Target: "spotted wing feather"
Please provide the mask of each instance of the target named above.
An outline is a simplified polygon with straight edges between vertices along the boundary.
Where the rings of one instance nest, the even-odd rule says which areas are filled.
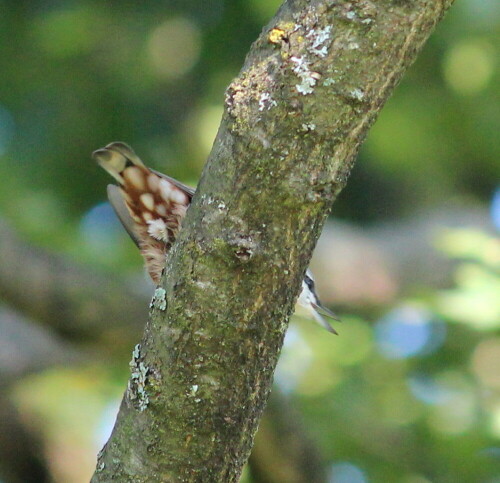
[[[184,192],[184,193],[189,197],[190,201],[195,192],[195,189],[184,184],[175,179],[153,169],[150,169],[151,172],[155,174],[159,177],[168,181]]]
[[[92,153],[94,157],[100,165],[118,181],[119,186],[108,186],[108,197],[118,217],[129,234],[141,251],[146,263],[146,267],[153,280],[158,283],[165,265],[166,254],[174,242],[195,190],[171,178],[148,168],[144,164],[131,148],[124,143],[114,142]]]

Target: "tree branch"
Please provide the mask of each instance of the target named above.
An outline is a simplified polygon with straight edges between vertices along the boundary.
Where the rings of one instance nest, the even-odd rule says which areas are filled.
[[[52,366],[78,364],[86,360],[85,355],[70,344],[58,337],[46,328],[36,324],[4,306],[0,304],[0,392],[6,392],[8,386],[31,374],[42,371]]]
[[[34,431],[28,429],[25,424],[5,389],[3,387],[0,396],[0,475],[3,481],[7,481],[11,483],[51,483],[51,479],[48,466],[42,455],[43,441]]]
[[[0,295],[3,300],[20,312],[51,327],[59,333],[72,340],[91,339],[112,342],[112,349],[131,343],[132,334],[139,332],[146,311],[146,307],[140,307],[137,301],[139,296],[118,279],[86,268],[62,257],[32,246],[23,241],[7,224],[4,220],[0,219],[0,251],[2,255],[0,265]]]
[[[295,409],[290,405],[290,401],[278,390],[274,388],[259,425],[249,463],[253,483],[324,483],[328,481],[327,472],[318,449],[309,438]]]
[[[377,113],[452,0],[439,2],[427,0],[371,2],[367,0],[334,2],[297,0],[286,2],[255,43],[238,78],[229,86],[223,120],[213,149],[179,237],[170,254],[163,286],[167,290],[158,289],[141,345],[134,350],[131,377],[112,436],[101,453],[93,481],[147,482],[172,481],[236,482],[251,450],[253,437],[266,402],[283,337],[303,275],[331,204],[346,182],[357,151]]]

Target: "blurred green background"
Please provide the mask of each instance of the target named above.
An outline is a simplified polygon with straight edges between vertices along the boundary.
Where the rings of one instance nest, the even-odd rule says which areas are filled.
[[[380,115],[365,144],[347,186],[337,202],[314,261],[321,295],[344,319],[335,339],[308,321],[292,320],[276,376],[276,386],[295,408],[306,436],[319,448],[330,483],[500,482],[500,268],[499,59],[500,3],[496,0],[463,0],[454,5]],[[0,215],[33,250],[48,251],[97,273],[117,274],[150,293],[140,257],[113,216],[105,195],[109,177],[90,160],[90,152],[117,139],[129,143],[150,166],[195,186],[219,124],[225,88],[239,70],[250,46],[281,3],[275,0],[174,0],[162,2],[24,1],[0,0],[0,178]],[[3,312],[0,365],[5,379],[0,388],[18,419],[9,439],[28,438],[22,449],[0,451],[0,482],[26,481],[85,482],[93,471],[96,454],[109,434],[127,378],[127,363],[133,346],[109,355],[105,344],[71,340],[31,318],[20,323],[22,311],[0,291]],[[9,380],[8,359],[37,349],[32,336],[28,345],[11,336],[23,323],[70,353],[78,353],[77,362],[33,364]],[[23,451],[29,448],[35,466],[22,468]],[[248,469],[244,477],[247,483],[265,481]]]

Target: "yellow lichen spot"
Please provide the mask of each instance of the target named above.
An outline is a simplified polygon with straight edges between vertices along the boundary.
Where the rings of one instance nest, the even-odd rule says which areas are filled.
[[[268,36],[269,41],[272,43],[277,44],[281,44],[281,43],[285,37],[285,31],[280,28],[274,27],[270,32]]]

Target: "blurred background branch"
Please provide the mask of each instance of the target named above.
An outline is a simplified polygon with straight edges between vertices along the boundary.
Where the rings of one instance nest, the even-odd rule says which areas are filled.
[[[303,426],[300,415],[292,406],[289,400],[276,388],[272,392],[255,438],[255,442],[249,462],[253,483],[299,483],[303,482],[318,483],[323,483],[327,481],[327,473],[324,460],[320,454],[318,447],[314,443]]]
[[[122,343],[129,347],[141,330],[147,314],[147,296],[124,284],[119,277],[87,268],[67,258],[27,244],[9,227],[5,221],[0,219],[0,250],[3,255],[0,262],[0,291],[3,300],[21,312],[48,326],[68,338],[77,340],[102,338],[117,344]]]
[[[40,434],[36,434],[34,428],[24,422],[15,404],[10,401],[4,387],[0,394],[0,472],[3,481],[10,483],[48,483],[53,481],[47,462],[43,455],[43,441]]]
[[[26,376],[42,371],[55,365],[64,365],[83,362],[84,358],[80,350],[63,340],[48,327],[42,326],[26,318],[22,315],[4,306],[0,306],[0,332],[2,336],[0,340],[0,386],[7,386]]]
[[[0,474],[3,480],[10,483],[47,483],[53,481],[49,468],[49,463],[44,456],[44,441],[37,425],[25,420],[11,397],[11,387],[24,378],[52,367],[82,363],[84,359],[80,352],[54,334],[47,328],[36,324],[4,306],[0,306],[0,469]]]

